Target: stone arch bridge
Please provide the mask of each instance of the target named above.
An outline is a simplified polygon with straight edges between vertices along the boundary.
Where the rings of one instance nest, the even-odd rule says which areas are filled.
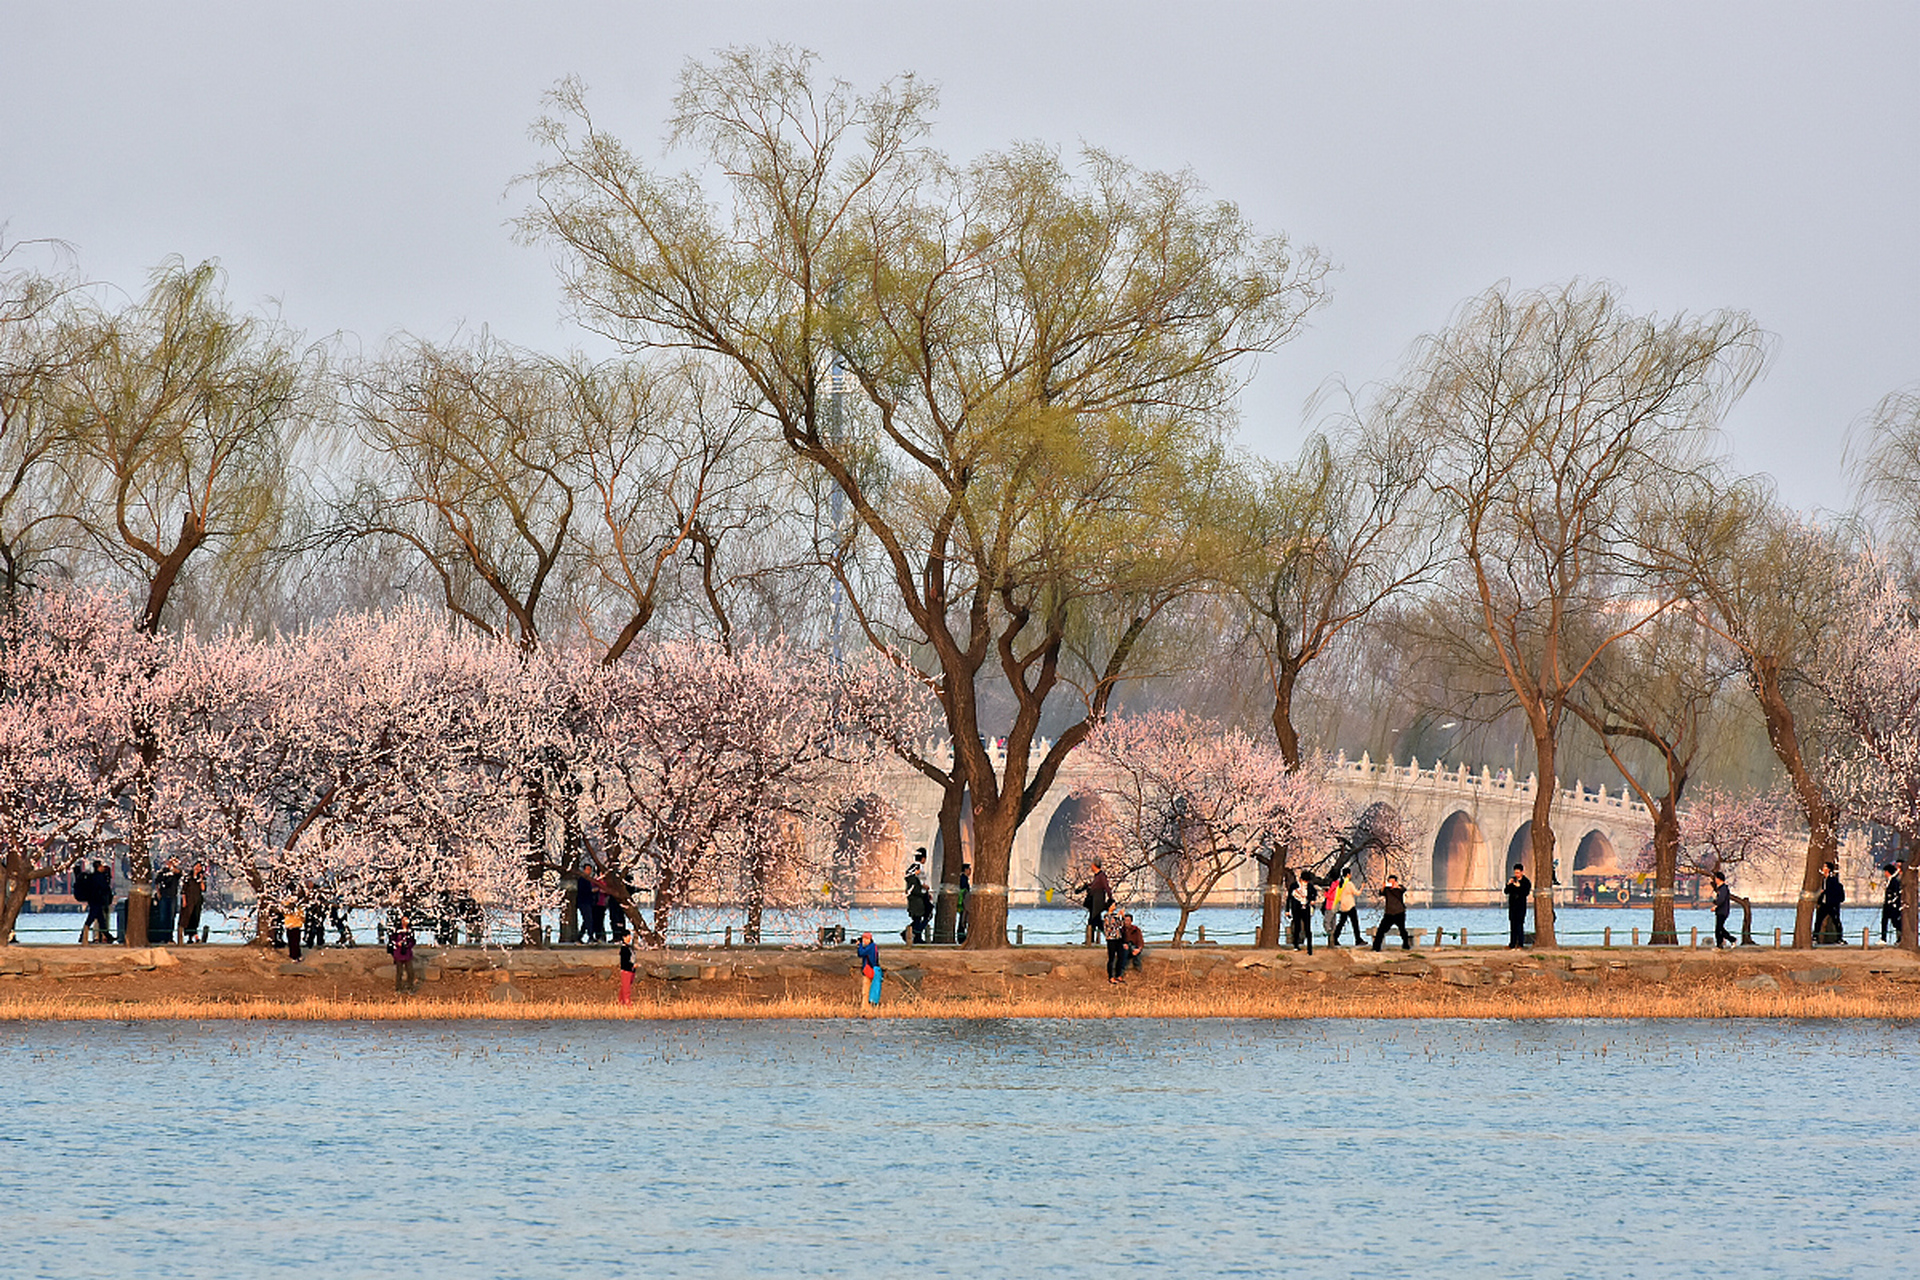
[[[1499,903],[1508,868],[1530,853],[1536,777],[1520,781],[1505,770],[1471,769],[1466,764],[1373,762],[1366,754],[1351,760],[1343,753],[1331,763],[1330,778],[1359,811],[1379,803],[1399,812],[1412,838],[1410,900],[1422,904],[1478,905]],[[848,861],[861,868],[854,899],[871,903],[898,902],[903,870],[916,846],[927,847],[937,875],[946,853],[938,829],[939,787],[903,764],[890,770],[845,823],[843,839],[863,846],[845,851]],[[1652,838],[1652,816],[1636,799],[1577,783],[1559,793],[1552,818],[1559,866],[1559,898],[1571,900],[1573,871],[1610,868],[1630,859]],[[1074,852],[1075,827],[1100,776],[1097,767],[1072,757],[1016,838],[1008,887],[1012,905],[1036,905],[1065,883]],[[1219,905],[1257,903],[1261,868],[1252,865],[1213,895]],[[989,752],[996,768],[1004,768],[1004,752]]]

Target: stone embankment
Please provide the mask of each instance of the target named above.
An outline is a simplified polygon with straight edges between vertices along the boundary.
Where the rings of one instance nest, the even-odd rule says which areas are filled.
[[[1492,949],[1271,951],[1199,946],[1155,949],[1124,988],[1104,982],[1104,948],[1026,947],[984,953],[941,947],[885,948],[889,1004],[956,1016],[1010,1014],[1317,1016],[1351,1013],[1362,1016],[1669,1016],[1819,1012],[1801,996],[1835,995],[1834,1013],[1898,1016],[1920,1011],[1920,959],[1899,950],[1742,948],[1719,952],[1678,948],[1624,948],[1518,952]],[[57,1016],[65,1004],[94,1008],[182,1002],[199,1008],[322,1001],[350,1006],[397,1002],[390,959],[378,948],[324,948],[292,964],[283,955],[251,946],[148,947],[0,947],[0,1016]],[[717,1014],[809,1002],[820,1012],[855,1006],[857,962],[851,949],[714,948],[640,953],[636,995],[641,1005],[714,1003]],[[611,1000],[618,956],[612,948],[546,949],[421,948],[419,1001],[467,1009],[519,1004],[573,1006]]]

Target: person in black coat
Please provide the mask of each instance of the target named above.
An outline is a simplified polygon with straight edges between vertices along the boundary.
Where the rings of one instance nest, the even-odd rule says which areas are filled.
[[[1819,894],[1813,930],[1814,943],[1841,943],[1844,939],[1844,931],[1841,919],[1840,908],[1845,898],[1844,888],[1838,875],[1836,863],[1823,863],[1821,868],[1824,878]]]
[[[188,943],[197,941],[200,929],[205,897],[208,884],[208,868],[204,861],[196,861],[190,871],[183,879],[181,887],[181,900],[177,934],[179,942]]]
[[[161,870],[155,877],[154,884],[156,897],[154,913],[148,927],[148,942],[171,941],[173,937],[183,876],[178,857],[169,857]]]
[[[1290,923],[1289,934],[1292,948],[1299,950],[1303,937],[1308,955],[1313,955],[1312,914],[1316,887],[1314,878],[1310,872],[1293,878],[1287,901]]]
[[[1514,864],[1512,874],[1505,886],[1510,931],[1509,950],[1525,947],[1525,926],[1527,910],[1532,891],[1531,881],[1525,874],[1523,864]]]
[[[1087,915],[1085,945],[1093,945],[1096,932],[1107,909],[1114,902],[1110,882],[1100,862],[1096,861],[1092,864],[1092,874],[1086,885],[1082,886],[1083,902]]]
[[[1411,949],[1411,942],[1406,927],[1405,889],[1401,884],[1397,875],[1388,875],[1380,894],[1383,914],[1374,935],[1371,949],[1378,953],[1389,930],[1398,930],[1403,950]]]
[[[91,870],[76,875],[76,896],[87,906],[87,912],[80,934],[80,942],[87,943],[90,928],[94,931],[93,942],[110,943],[114,940],[110,921],[113,898],[113,873],[104,861],[95,859]]]
[[[1904,860],[1897,860],[1884,870],[1888,877],[1884,892],[1881,925],[1881,938],[1883,943],[1888,941],[1890,928],[1894,942],[1900,941],[1902,926]]]

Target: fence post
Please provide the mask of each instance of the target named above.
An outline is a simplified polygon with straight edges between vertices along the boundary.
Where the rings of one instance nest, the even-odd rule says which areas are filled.
[[[1696,925],[1691,930],[1691,937],[1690,946],[1694,949],[1698,949],[1699,945],[1698,935],[1699,931]]]
[[[1640,944],[1640,930],[1638,926],[1634,926],[1632,930],[1632,945],[1637,948]]]
[[[1024,945],[1024,925],[1016,925],[1015,930],[1015,945],[1018,946]]]
[[[1862,933],[1862,949],[1866,950],[1870,948],[1869,928],[1863,926]]]
[[[725,934],[723,946],[728,949],[731,949],[733,945],[733,929],[730,924],[725,927]]]
[[[1458,945],[1463,948],[1468,947],[1468,932],[1465,928],[1459,929]]]
[[[1197,943],[1204,945],[1206,942],[1206,925],[1200,924],[1197,929]]]
[[[1782,929],[1776,925],[1774,932],[1774,944],[1777,949],[1782,946]]]
[[[1612,931],[1611,926],[1607,926],[1603,931],[1603,947],[1607,948],[1611,948],[1611,935]]]

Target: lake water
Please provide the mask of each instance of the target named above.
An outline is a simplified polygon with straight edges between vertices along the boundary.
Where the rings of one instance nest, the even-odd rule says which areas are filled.
[[[41,1277],[798,1275],[1184,1275],[1883,1276],[1907,1273],[1920,1224],[1920,1110],[1910,1105],[1916,1029],[1911,1023],[1071,1022],[956,1020],[682,1024],[0,1024],[0,1084],[8,1101],[0,1157],[8,1207],[0,1273]]]

